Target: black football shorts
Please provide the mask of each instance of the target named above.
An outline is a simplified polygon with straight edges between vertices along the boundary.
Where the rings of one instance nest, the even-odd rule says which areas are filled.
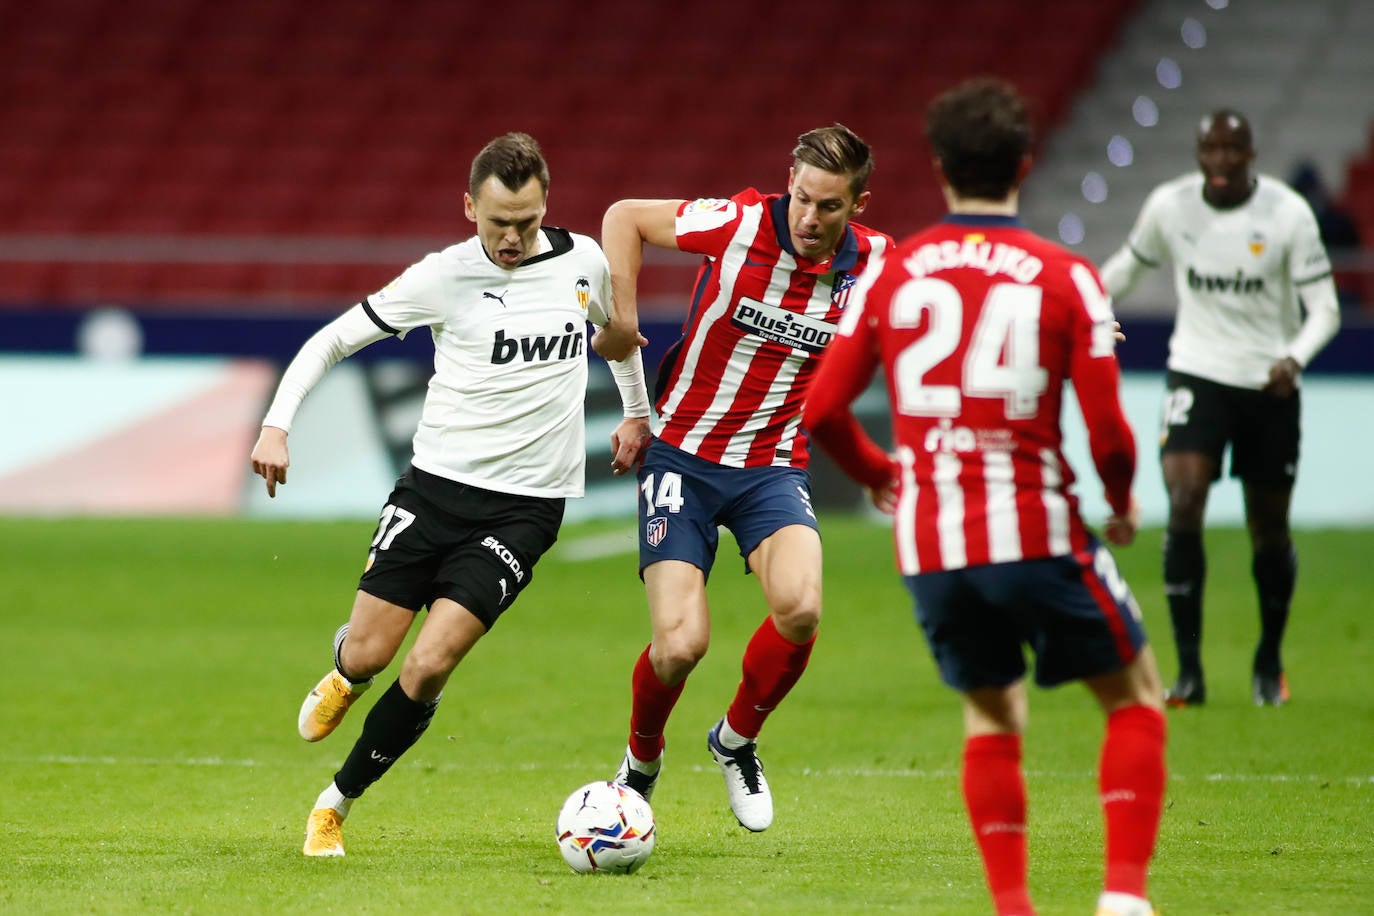
[[[1296,477],[1300,440],[1300,392],[1286,399],[1257,390],[1230,386],[1171,370],[1166,373],[1166,390],[1161,415],[1161,455],[1173,452],[1200,452],[1211,456],[1216,461],[1216,477],[1220,477],[1223,454],[1230,445],[1230,475],[1251,483],[1292,487]]]
[[[565,500],[504,494],[448,480],[410,466],[397,482],[382,511],[359,585],[360,590],[416,612],[442,597],[450,598],[478,617],[489,630],[531,580],[536,562],[555,542],[563,519]]]

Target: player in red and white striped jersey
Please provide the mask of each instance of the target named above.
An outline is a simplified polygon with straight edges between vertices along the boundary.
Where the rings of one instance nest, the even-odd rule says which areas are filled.
[[[748,566],[760,583],[770,612],[745,649],[742,680],[727,713],[708,734],[708,747],[723,771],[733,813],[748,830],[764,830],[773,821],[772,799],[754,748],[764,720],[796,683],[807,665],[821,615],[821,545],[810,501],[807,443],[800,429],[800,412],[819,360],[869,258],[892,244],[889,237],[851,222],[866,207],[872,160],[867,144],[846,128],[837,125],[804,133],[796,146],[786,194],[763,194],[751,188],[726,199],[617,201],[606,213],[601,238],[611,269],[615,311],[592,343],[607,358],[622,359],[638,344],[636,286],[644,243],[703,255],[682,337],[659,370],[658,421],[639,472],[640,564],[653,624],[653,640],[634,666],[629,746],[617,779],[646,795],[653,791],[661,763],[664,727],[688,677],[710,641],[706,582],[716,555],[720,525],[730,529]]]
[[[1027,715],[1025,647],[1034,651],[1036,682],[1042,686],[1084,680],[1108,715],[1099,781],[1106,822],[1106,873],[1099,915],[1147,916],[1146,870],[1158,829],[1164,783],[1165,727],[1161,684],[1134,599],[1107,551],[1083,524],[1071,486],[1075,477],[1062,455],[1060,419],[1065,383],[1072,380],[1088,428],[1092,455],[1113,513],[1103,532],[1110,542],[1127,545],[1134,537],[1138,516],[1130,490],[1135,468],[1134,437],[1121,408],[1111,303],[1091,264],[1019,226],[1016,192],[1029,167],[1030,129],[1021,98],[1006,83],[982,78],[959,86],[934,101],[925,124],[951,214],[944,221],[903,241],[865,272],[812,388],[803,420],[818,442],[847,472],[871,488],[875,504],[893,513],[898,562],[944,682],[963,693],[966,736],[962,788],[998,914],[1033,914],[1027,885],[1026,798],[1021,765],[1021,736]],[[893,419],[896,458],[887,455],[857,426],[849,406],[883,367]]]
[[[659,383],[657,438],[702,458],[732,467],[783,465],[805,468],[808,456],[805,438],[800,435],[800,410],[809,381],[851,293],[853,283],[874,249],[887,246],[887,237],[852,223],[829,258],[819,261],[799,259],[781,245],[779,226],[785,230],[789,197],[748,189],[727,200],[693,200],[678,207],[674,227],[676,248],[704,255],[683,337]]]

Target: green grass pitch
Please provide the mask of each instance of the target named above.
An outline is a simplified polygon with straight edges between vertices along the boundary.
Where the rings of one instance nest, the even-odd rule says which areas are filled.
[[[631,552],[579,560],[579,547],[632,542],[628,523],[570,524],[518,604],[454,674],[429,734],[352,809],[343,860],[307,860],[299,853],[306,813],[359,732],[368,697],[331,739],[309,746],[294,733],[299,700],[329,665],[329,638],[348,610],[371,523],[0,519],[4,700],[0,720],[0,913],[857,913],[988,914],[990,905],[956,786],[961,734],[957,697],[939,684],[895,573],[886,528],[837,515],[826,519],[826,617],[809,672],[766,727],[761,746],[777,803],[774,827],[756,836],[735,825],[703,738],[734,692],[743,644],[763,614],[756,583],[744,576],[727,535],[712,583],[713,644],[669,723],[666,769],[654,801],[660,836],[653,858],[633,877],[574,876],[558,856],[551,823],[564,797],[581,783],[611,776],[625,744],[630,665],[648,638],[647,615]],[[1374,913],[1374,702],[1373,531],[1298,531],[1301,573],[1285,656],[1295,701],[1281,710],[1251,705],[1248,664],[1258,628],[1244,532],[1210,531],[1205,653],[1211,701],[1206,708],[1170,712],[1169,791],[1150,890],[1164,915]],[[1099,886],[1101,825],[1094,789],[1101,717],[1081,687],[1034,692],[1027,746],[1033,891],[1043,916],[1090,913]],[[1168,680],[1175,672],[1159,580],[1159,532],[1146,532],[1136,546],[1115,552],[1143,607]]]

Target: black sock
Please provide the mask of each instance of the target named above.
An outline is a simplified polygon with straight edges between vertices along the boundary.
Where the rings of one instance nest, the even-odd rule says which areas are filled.
[[[1255,552],[1252,563],[1252,573],[1256,584],[1260,609],[1261,635],[1254,659],[1254,671],[1272,676],[1282,673],[1280,648],[1288,618],[1297,575],[1297,560],[1295,548],[1291,543],[1282,547]]]
[[[1179,662],[1180,674],[1201,675],[1200,647],[1202,628],[1202,599],[1206,565],[1201,532],[1191,531],[1166,531],[1163,545],[1163,570],[1164,584]]]
[[[420,703],[409,698],[396,680],[378,700],[366,717],[362,733],[334,780],[342,795],[356,799],[372,784],[384,775],[398,758],[415,743],[429,726],[438,702]]]

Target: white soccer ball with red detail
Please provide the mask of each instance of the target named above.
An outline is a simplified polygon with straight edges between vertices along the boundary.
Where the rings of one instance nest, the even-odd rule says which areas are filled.
[[[654,848],[656,836],[655,820],[648,802],[634,790],[614,782],[593,782],[579,788],[568,797],[557,817],[556,836],[561,855],[574,871],[582,873],[630,874],[648,859]]]

